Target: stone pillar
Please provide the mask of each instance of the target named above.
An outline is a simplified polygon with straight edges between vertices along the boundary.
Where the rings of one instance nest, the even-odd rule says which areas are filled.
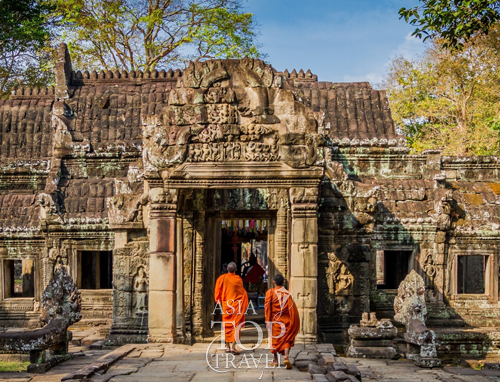
[[[176,258],[177,262],[176,271],[176,316],[177,336],[177,340],[181,343],[186,343],[185,326],[184,303],[184,270],[183,247],[183,220],[181,217],[177,217],[176,242]]]
[[[193,212],[189,212],[184,214],[183,223],[183,260],[184,264],[183,269],[183,274],[181,280],[183,284],[184,308],[185,335],[186,337],[185,342],[188,344],[192,344],[192,331],[193,293],[193,280],[194,276],[193,267],[194,262],[193,241],[194,232],[193,231]]]
[[[274,256],[274,262],[275,272],[272,276],[273,278],[275,274],[280,273],[286,278],[288,275],[288,261],[287,256],[288,250],[288,206],[286,205],[278,209],[277,213],[275,233],[275,242],[276,244]]]
[[[150,251],[149,274],[149,310],[148,321],[149,329],[148,342],[176,342],[177,338],[176,319],[176,226],[177,190],[166,190],[162,188],[152,188],[149,193],[151,206],[150,213]]]
[[[301,322],[297,342],[313,343],[317,342],[317,292],[318,258],[317,250],[318,242],[317,210],[318,204],[318,188],[291,188],[290,192],[291,212],[291,250],[290,273],[290,290],[297,305]]]
[[[192,316],[192,335],[195,341],[200,341],[203,339],[204,330],[203,311],[206,306],[204,303],[205,299],[204,286],[204,270],[205,232],[205,211],[200,211],[196,214],[194,238],[195,244],[194,263],[194,279],[193,302],[194,306]]]

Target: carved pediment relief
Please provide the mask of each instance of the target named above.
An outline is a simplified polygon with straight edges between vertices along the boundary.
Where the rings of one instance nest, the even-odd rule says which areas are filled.
[[[303,105],[299,105],[291,91],[275,88],[274,73],[272,68],[259,60],[243,59],[244,60],[209,61],[201,63],[192,63],[177,84],[177,88],[170,91],[167,104],[159,115],[145,117],[143,121],[145,143],[143,157],[146,170],[159,172],[166,168],[173,167],[185,162],[271,162],[282,161],[294,168],[305,168],[317,164],[322,158],[321,149],[322,141],[317,132],[317,124],[309,111]],[[288,107],[282,107],[288,102]]]

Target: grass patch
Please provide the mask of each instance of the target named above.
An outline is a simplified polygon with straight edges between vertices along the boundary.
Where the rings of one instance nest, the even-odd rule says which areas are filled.
[[[26,371],[28,366],[31,362],[16,362],[4,361],[0,361],[0,372],[19,372]]]

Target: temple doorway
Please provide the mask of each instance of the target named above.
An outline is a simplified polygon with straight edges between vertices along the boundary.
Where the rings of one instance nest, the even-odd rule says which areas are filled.
[[[264,300],[268,285],[268,250],[269,220],[251,219],[245,220],[223,220],[220,222],[221,226],[220,248],[221,264],[221,273],[226,272],[227,263],[234,262],[237,264],[237,274],[241,276],[249,298],[252,302],[255,308],[261,310],[264,308]]]

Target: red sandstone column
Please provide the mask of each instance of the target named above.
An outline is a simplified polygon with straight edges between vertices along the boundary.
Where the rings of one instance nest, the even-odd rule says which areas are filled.
[[[176,190],[170,190],[166,191],[162,188],[152,188],[150,192],[150,252],[149,275],[149,297],[148,306],[149,310],[148,319],[149,331],[148,342],[176,342],[176,206],[177,199]]]

